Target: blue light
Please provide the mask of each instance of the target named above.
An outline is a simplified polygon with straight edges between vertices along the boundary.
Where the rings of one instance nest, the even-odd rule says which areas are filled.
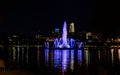
[[[49,49],[45,49],[45,62],[48,63],[49,59]]]
[[[78,50],[78,55],[77,53],[78,58],[78,62],[81,66],[82,64],[83,60],[82,56],[83,58],[82,54],[83,56],[82,51],[83,50]]]
[[[59,33],[60,32],[58,27],[57,29],[56,27],[55,32],[55,33]]]

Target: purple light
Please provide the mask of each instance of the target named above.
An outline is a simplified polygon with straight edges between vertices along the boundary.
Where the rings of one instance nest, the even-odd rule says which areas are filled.
[[[78,50],[78,55],[77,53],[78,57],[78,64],[79,62],[81,66],[83,61],[82,56],[82,50]]]
[[[64,21],[63,32],[62,37],[63,41],[63,45],[64,43],[66,46],[67,42],[67,30],[66,21]]]
[[[49,61],[49,49],[45,49],[45,62],[48,63]]]
[[[60,65],[60,63],[62,59],[61,56],[61,50],[54,50],[54,56],[53,61],[54,59],[54,64],[53,64],[55,68],[60,68],[61,63]]]
[[[63,30],[62,38],[63,42],[59,47],[60,48],[70,48],[69,44],[67,42],[67,26],[66,21],[64,21]]]
[[[67,57],[69,54],[70,53],[66,50],[63,50],[63,54],[62,52],[63,56],[62,61],[62,72],[65,72],[67,68]]]
[[[81,48],[83,45],[84,47],[84,42],[76,42],[76,40],[71,38],[67,38],[67,25],[66,21],[64,21],[62,33],[62,37],[58,38],[56,38],[53,40],[51,41],[54,41],[53,46],[51,47],[56,48],[78,48],[76,47]],[[45,48],[50,48],[49,42],[45,42],[45,44],[44,42]],[[58,30],[60,29],[55,29]]]

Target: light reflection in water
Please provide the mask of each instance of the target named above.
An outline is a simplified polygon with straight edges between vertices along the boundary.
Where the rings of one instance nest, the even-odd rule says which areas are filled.
[[[70,68],[73,72],[74,69],[74,50],[71,50],[71,57]]]
[[[38,66],[40,62],[40,54],[39,45],[37,48],[37,56]],[[45,51],[46,51],[46,50],[45,49]],[[46,57],[46,54],[45,55]]]
[[[98,50],[98,58],[100,62],[100,50]]]
[[[63,51],[62,55],[63,53],[62,58],[62,72],[65,72],[67,69],[68,58],[69,60],[68,56],[69,58],[69,50],[63,50],[62,53]]]
[[[17,48],[13,47],[13,61],[15,61],[16,57],[16,49]]]
[[[53,62],[54,64],[54,50],[51,50],[50,53],[50,60],[51,66],[54,66]]]
[[[49,49],[45,49],[45,63],[49,63]]]
[[[66,71],[69,66],[72,72],[74,69],[74,60],[75,62],[74,57],[74,50],[54,50],[54,56],[53,60],[54,60],[53,64],[55,68],[60,69],[61,69],[63,74],[65,73],[63,72],[67,72]],[[83,60],[84,59],[85,61],[86,66],[88,66],[88,64],[90,60],[90,52],[88,50],[87,48],[87,50],[77,50],[77,60],[79,65],[82,66]],[[83,51],[84,51],[84,58],[83,57]]]
[[[85,58],[86,62],[85,62],[88,67],[88,50],[85,50]]]
[[[85,66],[88,66],[90,59],[90,51],[92,56],[95,53],[90,50],[89,49],[89,48],[84,49],[86,50],[81,50],[81,49],[74,51],[76,50],[53,50],[45,49],[45,52],[40,54],[46,55],[45,56],[45,60],[44,58],[45,62],[46,65],[46,63],[50,66],[52,66],[47,63],[50,63],[51,65],[51,62],[53,67],[58,69],[62,71],[63,75],[64,73],[65,72],[66,72],[68,68],[72,71],[74,70],[74,64],[76,65],[75,61],[76,63],[77,61],[77,65],[81,65],[77,67],[80,67],[85,65],[83,65],[84,63],[87,64]],[[117,60],[118,58],[120,63],[120,49],[116,50],[116,54],[117,52],[118,54],[119,55],[115,54],[114,50],[115,51],[114,49],[109,49],[109,52],[111,53],[107,53],[107,55],[105,51],[104,50],[102,54],[102,50],[97,50],[99,51],[95,50],[98,52],[96,56],[95,54],[96,57],[97,55],[97,58],[91,57],[92,60],[92,58],[94,59],[98,59],[99,57],[100,62],[103,61],[103,64],[105,60],[106,62],[105,54],[111,58],[112,59],[109,59],[111,62],[115,64],[116,62],[115,63],[116,59],[115,61],[115,55],[117,55]],[[19,47],[11,47],[13,51],[12,52],[13,55],[11,55],[14,61],[17,59],[18,63],[19,62],[21,61],[21,57],[23,59],[23,55],[25,53],[28,55],[24,55],[25,56],[27,57],[24,57],[25,58],[28,57],[26,58],[28,59],[24,61],[28,61],[29,47],[27,47],[27,53],[26,52],[23,52],[25,49],[26,51],[26,49]],[[39,49],[38,47],[38,64],[40,60],[39,60],[41,57],[39,56],[41,51],[39,53]],[[23,61],[22,59],[22,63]],[[83,61],[85,60],[85,62]]]
[[[23,46],[21,52],[22,50],[22,62],[21,60],[22,64],[23,64],[24,55],[23,57],[24,53],[24,48]]]
[[[67,65],[67,54],[66,50],[63,51],[62,64],[62,71],[63,73],[66,69]]]
[[[77,57],[78,62],[80,65],[81,66],[83,61],[82,56],[82,50],[78,50],[77,56],[78,58]]]
[[[60,69],[64,75],[64,71],[65,73],[68,67],[69,66],[72,71],[74,68],[74,50],[54,50],[54,62],[53,63],[55,68]]]
[[[62,59],[61,56],[61,50],[54,50],[54,59],[53,57],[54,61],[53,64],[54,62],[54,67],[56,68],[60,68],[61,63],[60,63]]]
[[[90,60],[90,54],[87,48],[84,52],[84,57],[86,66],[88,66],[88,64]]]
[[[27,49],[26,60],[27,64],[28,62],[28,52],[29,54],[28,50],[29,52],[29,47],[27,45]]]
[[[120,62],[120,49],[118,49],[118,56]]]
[[[20,47],[18,47],[17,50],[18,51],[17,54],[17,60],[19,63],[19,55]]]
[[[114,62],[114,55],[113,52],[114,54],[114,49],[111,49],[111,53],[112,65]]]

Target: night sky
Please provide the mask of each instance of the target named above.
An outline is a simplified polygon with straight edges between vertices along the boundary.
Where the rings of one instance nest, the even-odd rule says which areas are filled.
[[[118,8],[116,8],[117,6],[112,7],[112,6],[109,7],[110,3],[108,6],[104,7],[102,7],[106,5],[107,4],[101,5],[99,3],[100,7],[97,7],[97,5],[96,0],[38,0],[40,1],[32,0],[28,1],[22,0],[19,1],[17,0],[14,1],[0,2],[1,11],[0,12],[0,32],[7,32],[12,33],[25,34],[29,35],[33,34],[38,31],[42,34],[44,33],[45,34],[51,33],[52,30],[54,30],[54,28],[62,28],[62,27],[64,20],[66,20],[68,25],[70,22],[74,22],[75,23],[75,27],[77,31],[120,31],[119,27],[112,28],[115,26],[119,26],[117,16],[118,18],[118,10],[115,10]]]

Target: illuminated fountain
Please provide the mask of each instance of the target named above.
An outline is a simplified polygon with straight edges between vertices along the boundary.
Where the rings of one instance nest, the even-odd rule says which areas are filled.
[[[70,48],[70,46],[67,41],[67,26],[65,20],[64,22],[63,31],[62,38],[62,42],[63,40],[62,44],[59,45],[59,48]]]
[[[71,38],[67,38],[67,25],[65,20],[63,26],[62,37],[60,38],[55,38],[53,42],[54,44],[53,43],[53,48],[80,48],[85,44],[83,42],[79,41],[77,41]],[[45,48],[50,48],[49,43],[50,45],[49,41],[46,41],[45,44]]]
[[[58,39],[57,37],[54,42],[54,47],[57,48],[74,48],[75,46],[74,47],[75,43],[75,40],[73,39],[68,39],[67,36],[67,25],[65,20],[64,22],[62,36],[62,38]]]

